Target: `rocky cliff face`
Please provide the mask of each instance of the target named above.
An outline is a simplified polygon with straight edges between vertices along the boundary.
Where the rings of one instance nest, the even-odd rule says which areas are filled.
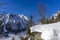
[[[18,14],[20,15],[10,14],[0,14],[0,33],[5,33],[3,34],[8,33],[17,33],[23,31],[25,31],[27,26],[26,27],[27,22],[26,21],[28,20],[26,16],[22,15]]]

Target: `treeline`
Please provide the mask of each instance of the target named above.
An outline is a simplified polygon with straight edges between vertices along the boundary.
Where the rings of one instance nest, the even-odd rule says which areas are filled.
[[[46,24],[58,22],[60,21],[60,13],[57,13],[59,14],[55,17],[53,17],[50,19],[51,18],[45,19],[47,18],[43,16],[40,21],[42,24]]]

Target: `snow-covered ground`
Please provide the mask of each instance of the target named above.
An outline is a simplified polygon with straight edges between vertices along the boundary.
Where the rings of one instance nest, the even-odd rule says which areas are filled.
[[[58,23],[45,24],[43,25],[39,24],[34,26],[30,28],[31,32],[42,32],[41,37],[43,40],[60,40],[60,22],[56,22]],[[20,37],[21,36],[25,37],[27,36],[22,33],[21,33],[17,35],[12,34],[8,34],[11,36],[7,38],[4,38],[6,37],[0,38],[0,40],[12,40],[13,36],[15,40],[20,40],[19,36]]]
[[[14,40],[21,40],[21,37],[25,38],[26,36],[26,31],[23,32],[21,32],[16,35],[14,34],[9,34],[9,36],[8,37],[4,37],[0,38],[0,40],[13,40],[14,37]]]
[[[31,32],[42,32],[41,37],[43,40],[60,40],[60,22],[55,23],[48,24],[40,25],[42,24],[36,25],[30,28],[31,30]]]
[[[0,40],[13,40],[14,37],[14,40],[20,40],[20,39],[18,35],[12,35],[11,33],[11,37],[7,37],[6,39],[6,37],[0,38]]]

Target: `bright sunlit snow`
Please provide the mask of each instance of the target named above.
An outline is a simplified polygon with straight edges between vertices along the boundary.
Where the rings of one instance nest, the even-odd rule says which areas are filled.
[[[54,39],[58,40],[60,37],[60,22],[56,22],[58,23],[47,24],[41,25],[41,24],[34,26],[30,28],[31,30],[31,32],[42,32],[41,38],[45,40],[53,40],[51,39],[56,40]]]

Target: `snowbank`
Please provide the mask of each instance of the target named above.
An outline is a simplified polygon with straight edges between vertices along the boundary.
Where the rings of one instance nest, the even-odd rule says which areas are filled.
[[[58,36],[56,37],[60,38],[60,22],[56,22],[58,23],[47,24],[41,25],[42,24],[36,25],[30,28],[31,30],[31,32],[42,32],[41,37],[41,38],[45,40],[49,40],[54,38],[57,33]],[[55,29],[55,33],[54,31]]]
[[[0,38],[0,40],[13,40],[14,37],[14,40],[21,40],[21,37],[25,38],[26,36],[26,31],[23,32],[21,32],[16,35],[14,34],[9,34],[8,33],[9,37],[6,37]]]

